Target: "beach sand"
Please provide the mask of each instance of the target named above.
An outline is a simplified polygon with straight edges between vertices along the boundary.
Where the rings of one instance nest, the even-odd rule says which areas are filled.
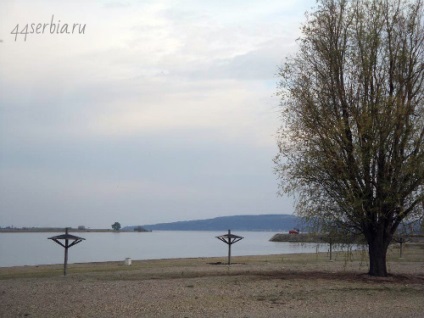
[[[0,317],[345,317],[424,317],[424,245],[411,244],[404,247],[403,259],[399,259],[399,250],[395,247],[390,250],[388,266],[390,277],[378,278],[366,276],[368,268],[366,252],[338,252],[330,262],[328,253],[233,257],[231,266],[226,265],[227,258],[205,258],[133,261],[130,267],[121,262],[114,262],[79,264],[69,264],[67,277],[63,277],[61,265],[32,266],[0,268]]]

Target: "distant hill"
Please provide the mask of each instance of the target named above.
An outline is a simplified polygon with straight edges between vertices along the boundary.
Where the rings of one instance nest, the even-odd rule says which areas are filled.
[[[163,230],[186,231],[225,231],[229,229],[241,231],[287,231],[295,227],[300,227],[300,219],[294,215],[278,214],[270,214],[266,215],[248,215],[230,216],[218,217],[211,219],[198,220],[184,221],[146,225],[142,225],[143,228],[147,230]],[[132,230],[133,226],[128,226],[122,230]]]

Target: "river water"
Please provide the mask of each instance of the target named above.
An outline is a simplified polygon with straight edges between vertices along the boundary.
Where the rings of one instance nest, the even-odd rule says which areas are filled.
[[[222,232],[194,231],[153,231],[155,232],[87,233],[77,233],[73,234],[85,238],[85,240],[69,249],[69,263],[81,263],[111,261],[118,261],[127,258],[138,260],[176,258],[217,257],[222,257],[225,262],[229,247],[215,237],[226,233]],[[54,264],[63,263],[64,248],[47,238],[64,233],[0,233],[0,267],[31,265]],[[236,232],[232,234],[243,236],[244,239],[232,245],[232,256],[302,253],[312,253],[317,251],[318,244],[309,244],[270,242],[269,239],[276,233],[268,232]],[[322,244],[318,248],[320,252],[328,251],[328,245]]]

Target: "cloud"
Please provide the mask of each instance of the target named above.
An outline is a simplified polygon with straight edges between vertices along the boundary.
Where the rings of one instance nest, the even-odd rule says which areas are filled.
[[[58,225],[72,221],[93,226],[110,226],[117,214],[129,222],[146,223],[229,214],[282,212],[292,202],[276,198],[276,181],[272,173],[272,158],[276,149],[273,136],[278,126],[278,100],[274,97],[277,67],[286,55],[295,50],[294,40],[299,34],[298,24],[309,2],[277,1],[258,2],[254,1],[215,2],[181,1],[177,4],[167,1],[60,2],[48,0],[30,3],[18,0],[1,2],[0,13],[3,41],[0,45],[0,210],[1,222],[28,226],[40,219]],[[14,41],[9,32],[18,23],[49,22],[53,14],[60,21],[87,23],[86,34],[78,36],[65,36],[48,34],[32,35],[25,41]]]

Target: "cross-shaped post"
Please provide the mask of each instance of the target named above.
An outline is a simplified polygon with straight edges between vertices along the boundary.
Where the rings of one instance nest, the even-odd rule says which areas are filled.
[[[228,230],[228,234],[217,236],[218,239],[222,241],[228,245],[228,265],[231,265],[231,245],[243,239],[243,237],[232,234],[231,235],[231,230]]]
[[[48,238],[54,241],[58,244],[65,248],[64,263],[64,276],[66,276],[67,272],[68,253],[68,249],[73,246],[79,243],[83,240],[85,240],[84,238],[76,236],[69,234],[68,233],[69,228],[65,228],[65,234],[60,235]],[[59,240],[64,240],[64,243],[63,243]]]

